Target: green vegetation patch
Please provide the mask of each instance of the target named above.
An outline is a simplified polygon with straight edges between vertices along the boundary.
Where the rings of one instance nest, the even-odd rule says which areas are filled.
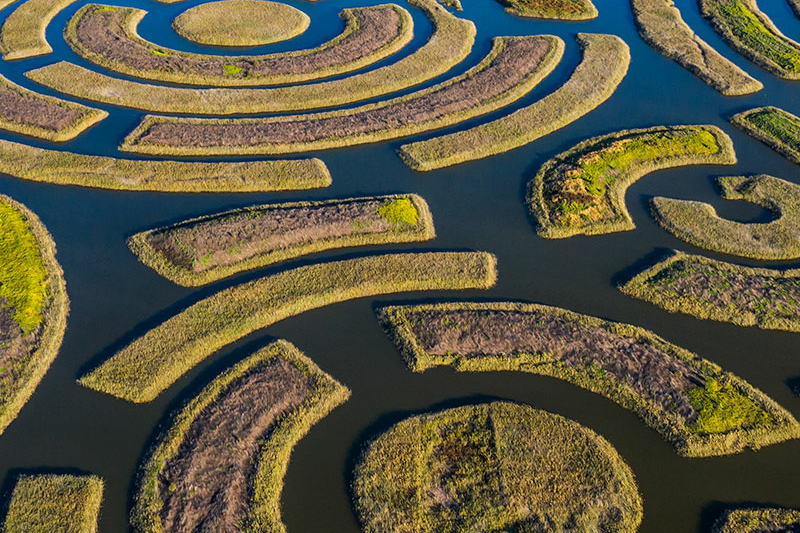
[[[415,170],[426,171],[449,166],[505,152],[529,143],[563,127],[595,109],[610,97],[627,72],[630,61],[629,48],[620,38],[612,35],[580,33],[577,38],[583,50],[583,59],[567,82],[545,98],[505,116],[469,129],[400,146],[398,153],[403,161]]]
[[[280,498],[285,474],[293,447],[315,424],[350,396],[350,391],[319,368],[290,343],[278,340],[268,345],[217,377],[172,418],[170,426],[142,466],[136,503],[132,515],[132,522],[139,533],[190,533],[198,531],[243,531],[263,533],[282,533],[286,531],[281,519]]]
[[[632,230],[635,226],[626,208],[624,197],[628,187],[643,176],[656,170],[685,165],[712,164],[734,164],[736,160],[730,139],[722,130],[713,126],[670,126],[623,131],[589,139],[558,155],[544,164],[529,184],[527,202],[536,223],[538,234],[546,238],[564,238],[579,234],[598,234]]]
[[[183,12],[173,22],[173,27],[178,34],[191,41],[206,45],[217,46],[253,46],[270,44],[292,38],[304,32],[310,24],[310,18],[303,12],[291,6],[267,0],[219,0],[198,5]]]
[[[52,49],[46,40],[46,29],[50,21],[63,9],[77,1],[78,0],[26,0],[7,16],[0,29],[0,52],[5,60],[15,60],[51,53]]]
[[[100,366],[79,380],[84,386],[137,403],[150,401],[190,369],[217,350],[254,331],[305,311],[347,300],[389,293],[430,290],[487,289],[496,282],[496,261],[493,255],[481,252],[432,252],[428,253],[393,253],[303,266],[226,289],[196,303],[151,330],[121,350]]]
[[[674,60],[726,96],[749,94],[761,90],[764,86],[719,53],[694,33],[684,21],[672,0],[631,0],[631,6],[637,28],[643,39],[658,52],[667,57]]]
[[[515,302],[474,303],[470,302],[445,303],[386,307],[378,311],[379,317],[413,371],[420,372],[432,367],[451,366],[460,371],[522,371],[561,379],[604,396],[636,414],[673,446],[681,456],[699,457],[731,454],[800,437],[800,425],[790,414],[762,392],[711,362],[668,342],[649,331],[630,325],[612,322],[553,307]]]
[[[129,239],[129,246],[142,262],[176,283],[187,286],[198,286],[236,273],[317,252],[345,247],[431,240],[435,235],[432,218],[425,200],[416,195],[390,196],[260,205],[189,220],[170,226],[139,233]]]
[[[715,523],[712,529],[712,533],[751,533],[774,532],[791,532],[800,530],[800,511],[791,509],[777,508],[747,508],[726,511]]]
[[[613,447],[599,435],[575,422],[560,416],[526,406],[504,402],[465,406],[409,418],[393,426],[368,445],[355,469],[353,485],[355,507],[366,533],[391,533],[411,531],[425,533],[562,531],[636,532],[642,517],[642,502],[633,473]]]
[[[97,529],[97,521],[103,493],[103,481],[96,476],[54,475],[22,475],[17,481],[12,495],[3,529],[4,533],[95,533]]]
[[[536,18],[564,20],[586,20],[595,18],[599,15],[597,10],[590,0],[497,0],[507,6],[506,11],[517,16]]]
[[[119,159],[110,157],[86,155],[40,148],[0,139],[0,173],[32,181],[122,190],[174,192],[247,192],[309,189],[328,186],[331,182],[331,176],[325,164],[319,159],[280,160],[233,163],[207,163]]]
[[[734,323],[738,325],[800,332],[800,269],[782,270],[746,267],[690,254],[674,252],[671,256],[638,274],[620,287],[621,291],[631,296],[645,300],[669,311],[689,314],[698,318]]]
[[[159,46],[142,38],[137,32],[137,26],[147,12],[136,8],[118,7],[114,10],[106,10],[97,4],[88,4],[77,11],[68,23],[64,33],[65,40],[78,55],[95,64],[120,73],[144,79],[164,82],[222,87],[280,85],[304,82],[347,73],[365,67],[390,56],[403,48],[413,37],[413,20],[406,10],[394,4],[349,8],[339,14],[344,21],[344,30],[333,39],[314,48],[260,55],[216,55],[186,52]],[[198,9],[224,13],[224,6],[205,4]],[[211,25],[213,30],[225,33],[226,20],[223,16],[219,24]],[[268,2],[252,2],[264,5]]]
[[[423,10],[433,26],[433,31],[428,41],[412,53],[388,65],[342,78],[319,83],[260,89],[235,89],[223,88],[201,89],[148,84],[112,77],[63,61],[30,71],[25,75],[38,83],[79,98],[162,113],[217,115],[301,111],[325,107],[335,107],[409,88],[443,74],[466,58],[471,51],[476,31],[473,22],[455,17],[433,0],[408,0],[410,5]]]
[[[776,107],[763,107],[752,109],[734,116],[730,119],[731,123],[742,129],[755,138],[763,142],[785,157],[796,163],[800,163],[800,118]]]
[[[767,175],[719,177],[717,181],[721,189],[723,198],[730,200],[743,200],[757,204],[775,213],[776,219],[766,223],[742,223],[720,218],[712,205],[701,202],[654,197],[651,202],[653,214],[659,224],[680,239],[705,249],[750,258],[765,260],[777,260],[794,259],[800,257],[800,185]]]
[[[62,270],[55,257],[55,246],[51,237],[36,215],[22,205],[5,196],[0,195],[0,433],[13,421],[44,375],[57,354],[63,338],[68,310],[68,302]]]
[[[510,104],[526,94],[554,69],[563,53],[563,41],[553,36],[494,37],[492,49],[482,61],[465,73],[431,87],[395,98],[354,108],[301,115],[270,117],[225,119],[157,116],[146,116],[121,144],[121,150],[146,154],[196,155],[275,154],[327,149],[381,141],[415,134],[455,124],[495,110]]]
[[[800,79],[800,44],[784,36],[764,13],[759,10],[755,0],[698,0],[699,7],[704,17],[708,19],[723,39],[742,55],[779,77],[787,79]]]

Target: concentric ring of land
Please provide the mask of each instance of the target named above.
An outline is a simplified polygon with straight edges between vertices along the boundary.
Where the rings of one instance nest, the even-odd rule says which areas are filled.
[[[627,73],[630,60],[630,50],[623,40],[613,35],[579,33],[576,38],[582,48],[583,58],[568,80],[554,92],[540,100],[500,118],[468,129],[402,145],[398,151],[401,158],[408,166],[419,171],[429,171],[506,152],[525,145],[565,126],[595,109],[610,97]]]
[[[347,247],[431,240],[435,234],[431,215],[425,200],[415,194],[305,202],[295,202],[254,206],[189,220],[170,226],[139,233],[129,239],[129,246],[142,262],[176,283],[187,286],[202,285],[240,272],[317,252]]]
[[[132,521],[138,533],[193,533],[199,531],[230,533],[240,531],[279,532],[286,531],[281,521],[280,500],[284,477],[293,447],[313,425],[349,397],[350,391],[323,371],[289,342],[275,341],[217,377],[173,417],[171,426],[152,451],[142,468]]]
[[[197,5],[180,14],[172,23],[176,32],[188,40],[201,44],[213,46],[251,46],[264,45],[287,40],[303,33],[310,25],[310,18],[303,12],[286,4],[265,0],[220,0]]]
[[[65,31],[65,39],[75,52],[91,62],[114,71],[145,79],[184,84],[223,86],[245,86],[296,83],[346,73],[386,58],[406,45],[413,36],[413,23],[408,12],[393,4],[346,9],[340,14],[345,21],[344,31],[332,40],[312,49],[255,56],[219,56],[184,52],[158,46],[143,39],[136,33],[136,27],[147,12],[135,8],[106,6],[90,4],[80,9],[69,22]]]
[[[55,244],[47,230],[35,214],[21,204],[6,196],[0,195],[0,434],[12,422],[31,395],[58,354],[65,330],[69,304],[62,270],[55,256]]]
[[[186,155],[245,154],[273,154],[333,148],[397,138],[451,125],[505,106],[527,93],[552,71],[563,53],[563,42],[554,36],[530,36],[526,37],[497,37],[490,52],[480,63],[464,74],[430,88],[386,101],[355,108],[305,115],[244,119],[208,119],[148,116],[124,141],[120,149],[136,153]]]
[[[605,439],[572,420],[527,406],[503,402],[471,405],[410,417],[391,427],[368,445],[356,466],[353,478],[354,503],[365,533],[414,533],[564,531],[634,533],[642,520],[642,502],[632,470]]]
[[[176,192],[248,192],[308,189],[328,186],[331,182],[331,176],[325,164],[319,159],[278,160],[226,163],[215,163],[119,159],[110,157],[79,154],[41,148],[0,139],[0,172],[22,179],[39,182],[122,190]]]
[[[118,352],[94,370],[80,379],[82,385],[136,403],[151,401],[186,372],[217,350],[252,332],[294,315],[316,308],[352,299],[391,293],[431,290],[487,289],[496,283],[496,260],[493,255],[482,252],[426,252],[422,253],[393,253],[303,266],[228,288],[198,302],[152,329]]]
[[[800,437],[800,425],[792,415],[755,387],[711,362],[668,342],[649,331],[630,325],[612,322],[558,308],[519,302],[455,302],[447,303],[387,307],[379,310],[379,316],[412,370],[418,372],[437,366],[451,366],[460,371],[522,371],[561,379],[604,396],[636,414],[674,446],[680,455],[694,457],[734,454],[749,448],[757,448]]]
[[[0,75],[0,129],[6,130],[56,142],[72,139],[107,116],[107,112],[85,106],[58,98],[37,93],[20,86]]]
[[[334,107],[380,96],[414,86],[444,74],[467,57],[474,42],[476,31],[471,21],[455,17],[434,0],[408,0],[408,4],[422,10],[433,25],[432,34],[425,44],[407,56],[387,65],[339,79],[311,84],[269,88],[187,88],[148,84],[109,76],[63,61],[30,71],[26,74],[30,79],[56,90],[77,97],[110,104],[163,113],[215,115],[304,111],[324,107]]]

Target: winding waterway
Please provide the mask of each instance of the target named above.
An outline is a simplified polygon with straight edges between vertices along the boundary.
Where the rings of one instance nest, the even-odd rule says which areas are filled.
[[[641,533],[705,533],[725,506],[752,503],[800,507],[800,440],[732,456],[707,459],[681,459],[667,443],[629,412],[602,397],[550,378],[514,373],[458,374],[447,368],[411,374],[377,322],[372,309],[382,303],[450,298],[511,299],[549,304],[645,327],[745,378],[800,418],[800,401],[785,381],[800,374],[800,335],[697,320],[689,316],[673,315],[616,291],[615,283],[666,249],[675,248],[748,264],[757,263],[706,253],[676,239],[657,225],[648,212],[648,199],[656,195],[709,202],[723,215],[742,221],[768,218],[758,206],[721,200],[713,185],[713,176],[764,173],[800,183],[797,167],[727,123],[732,114],[759,105],[775,105],[800,115],[800,82],[782,81],[740,57],[721,41],[699,14],[694,0],[675,0],[686,21],[700,37],[765,84],[762,92],[728,99],[678,65],[649,48],[637,34],[627,0],[594,0],[601,16],[590,22],[556,22],[514,18],[492,0],[463,0],[463,15],[478,26],[477,44],[466,62],[426,86],[467,70],[487,53],[494,35],[556,34],[567,42],[564,58],[553,74],[512,108],[535,101],[565,82],[580,58],[576,32],[614,33],[631,46],[631,70],[614,95],[596,111],[552,135],[504,155],[428,173],[412,172],[394,153],[404,140],[317,153],[330,167],[334,184],[322,190],[270,194],[212,195],[129,193],[32,183],[0,176],[0,190],[36,211],[54,237],[67,282],[71,311],[62,351],[21,414],[0,437],[0,476],[5,490],[19,471],[77,470],[101,475],[106,483],[99,533],[125,533],[137,466],[169,413],[221,371],[276,337],[290,340],[327,372],[353,390],[352,398],[311,430],[294,450],[283,496],[284,520],[290,533],[358,533],[359,527],[349,502],[350,468],[364,441],[407,415],[478,400],[501,399],[521,402],[572,418],[606,437],[632,467],[645,500]],[[499,282],[492,290],[460,293],[430,293],[352,301],[304,313],[256,333],[212,356],[150,404],[134,405],[79,387],[76,378],[134,337],[188,305],[224,287],[303,263],[379,250],[470,249],[489,251],[498,256]],[[124,241],[136,232],[187,218],[254,203],[394,193],[417,192],[430,204],[438,236],[432,242],[327,253],[248,273],[198,289],[179,288],[138,262]],[[740,163],[731,167],[693,167],[656,172],[635,183],[626,194],[636,231],[552,241],[537,238],[523,204],[525,185],[544,161],[587,137],[632,127],[704,123],[719,125],[732,137]],[[326,0],[316,3],[286,0],[312,17],[310,30],[294,40],[248,51],[257,53],[315,46],[341,32],[340,9],[379,1]],[[137,111],[89,104],[109,110],[110,117],[62,148],[84,153],[119,155],[115,147],[143,115]],[[2,74],[27,87],[54,95],[23,77],[25,71],[63,59],[91,67],[68,48],[60,32],[82,1],[64,10],[51,22],[47,36],[55,51],[48,56],[1,64]],[[172,18],[199,0],[167,5],[144,1],[121,0],[113,3],[141,7],[151,12],[139,26],[143,37],[163,45],[192,51],[209,50],[184,41],[169,27]],[[760,0],[761,7],[788,36],[800,40],[800,23],[784,0]],[[399,58],[417,48],[430,35],[430,25],[420,11],[412,7],[416,36]],[[49,144],[2,132],[1,137],[42,146]]]

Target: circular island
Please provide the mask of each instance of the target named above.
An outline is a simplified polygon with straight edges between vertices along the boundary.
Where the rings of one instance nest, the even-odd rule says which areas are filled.
[[[526,406],[503,401],[455,408],[412,417],[398,423],[369,444],[355,469],[353,488],[355,506],[366,533],[411,531],[444,533],[466,531],[501,532],[566,531],[636,532],[642,517],[642,503],[632,471],[609,443],[591,430],[563,417]]]
[[[256,46],[269,44],[290,39],[302,33],[309,27],[310,19],[306,14],[291,6],[266,0],[222,0],[201,4],[191,8],[180,14],[173,22],[173,29],[183,37],[198,44],[217,46]]]

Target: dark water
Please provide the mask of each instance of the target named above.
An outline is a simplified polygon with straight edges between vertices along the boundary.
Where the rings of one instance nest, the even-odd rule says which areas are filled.
[[[647,202],[654,194],[709,201],[725,216],[741,220],[763,219],[764,211],[746,203],[721,201],[712,183],[714,175],[764,172],[798,182],[797,167],[727,124],[729,115],[756,105],[774,104],[800,114],[799,84],[781,81],[739,57],[719,39],[699,15],[693,0],[676,0],[686,20],[701,37],[766,84],[761,93],[726,99],[675,63],[650,50],[636,33],[626,0],[595,0],[601,17],[588,23],[532,21],[511,17],[491,0],[464,0],[464,16],[475,21],[480,31],[473,54],[452,73],[464,72],[489,50],[492,35],[552,33],[563,37],[568,48],[557,70],[518,105],[535,100],[562,84],[580,59],[574,35],[581,31],[617,33],[631,46],[632,69],[613,97],[593,113],[557,133],[508,154],[423,175],[407,169],[393,153],[402,141],[322,153],[333,175],[333,185],[324,190],[275,194],[195,195],[114,192],[28,183],[9,177],[0,177],[0,189],[37,212],[54,236],[72,304],[69,324],[61,353],[24,410],[0,438],[0,479],[8,483],[19,470],[77,470],[99,474],[107,482],[99,532],[124,533],[137,465],[167,415],[222,370],[274,338],[287,338],[353,391],[352,399],[316,426],[294,451],[283,496],[284,518],[290,533],[358,532],[347,492],[352,461],[365,439],[411,413],[482,400],[509,399],[556,412],[592,428],[612,442],[636,473],[646,512],[640,532],[704,533],[725,506],[752,503],[800,507],[800,440],[734,456],[708,459],[683,459],[633,415],[608,400],[553,379],[512,373],[457,374],[445,368],[416,375],[409,372],[373,317],[373,308],[383,303],[436,298],[516,299],[549,304],[646,327],[742,376],[800,417],[800,399],[792,394],[785,381],[800,374],[800,335],[735,327],[671,314],[624,296],[613,287],[616,281],[667,248],[699,251],[661,230],[648,215]],[[138,263],[125,246],[125,238],[138,231],[190,217],[253,203],[416,191],[429,201],[439,237],[430,243],[379,249],[474,249],[495,252],[499,261],[499,283],[486,292],[414,294],[354,301],[312,311],[260,331],[210,358],[149,405],[132,405],[79,387],[74,379],[128,340],[184,307],[221,288],[266,273],[260,270],[196,290],[177,287]],[[626,199],[638,229],[627,233],[546,242],[535,235],[523,204],[524,186],[544,160],[589,136],[631,127],[711,122],[732,136],[740,162],[734,167],[698,167],[657,172],[632,185]],[[312,16],[310,31],[294,40],[265,49],[276,50],[315,46],[341,31],[340,9],[363,1],[325,0],[317,4],[289,1]],[[108,107],[112,116],[64,147],[78,152],[110,154],[142,114]],[[140,26],[143,37],[188,51],[202,49],[180,39],[168,25],[174,15],[200,2],[193,0],[171,6],[128,0],[117,3],[151,10]],[[2,73],[19,83],[40,90],[22,75],[27,70],[64,58],[86,65],[62,42],[61,29],[78,4],[56,16],[47,33],[55,52],[49,56],[2,64]],[[787,35],[800,39],[800,23],[783,0],[761,0],[762,7]],[[427,39],[431,28],[419,11],[412,9],[416,26],[411,51]],[[370,252],[359,250],[322,254],[313,260]]]

